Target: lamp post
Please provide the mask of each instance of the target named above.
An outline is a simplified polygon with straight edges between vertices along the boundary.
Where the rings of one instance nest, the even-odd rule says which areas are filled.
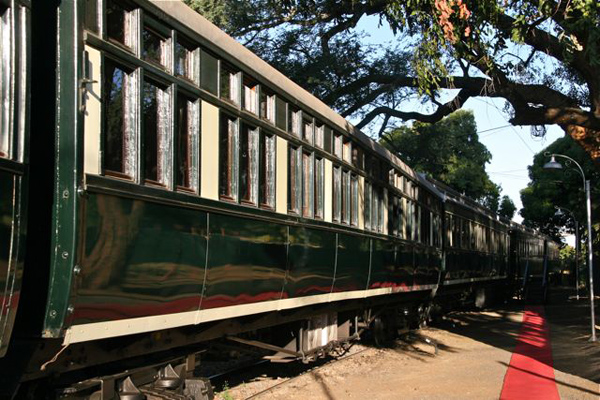
[[[546,152],[545,155],[551,157],[550,161],[543,165],[543,169],[550,169],[554,170],[564,168],[560,163],[556,161],[556,157],[567,159],[567,163],[571,162],[577,166],[582,177],[586,196],[587,223],[588,235],[588,255],[590,296],[591,318],[591,327],[592,335],[590,339],[591,343],[596,341],[595,323],[594,296],[593,277],[593,263],[592,240],[591,209],[590,181],[586,179],[582,167],[573,158],[560,154],[550,154]]]
[[[576,299],[579,300],[579,269],[580,247],[579,224],[573,212],[565,207],[555,206],[556,211],[556,215],[560,215],[564,211],[568,212],[573,220],[575,225],[575,247],[576,255],[575,264],[576,280],[575,284],[576,288]]]

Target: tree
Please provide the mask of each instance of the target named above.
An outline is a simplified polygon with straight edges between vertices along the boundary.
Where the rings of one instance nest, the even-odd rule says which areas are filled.
[[[600,182],[600,174],[588,155],[570,137],[566,136],[552,143],[541,152],[534,156],[533,165],[529,167],[529,176],[531,181],[526,188],[521,191],[521,199],[524,207],[520,211],[524,224],[537,229],[559,240],[563,232],[574,233],[574,222],[569,213],[557,214],[555,206],[563,207],[572,211],[579,222],[583,232],[587,216],[585,206],[585,195],[583,191],[583,184],[580,173],[559,158],[565,168],[559,171],[543,169],[543,165],[550,160],[546,153],[555,153],[567,155],[577,161],[582,167],[587,179],[591,179],[592,195],[592,212],[594,229],[596,233],[600,228],[598,222],[600,206],[600,193],[598,189]]]
[[[412,127],[401,127],[393,130],[383,135],[380,142],[383,146],[396,153],[415,170],[425,173],[483,204],[494,211],[498,210],[500,187],[491,181],[485,170],[485,165],[491,161],[491,154],[483,144],[479,142],[474,117],[471,111],[460,110],[434,124],[415,122]]]
[[[505,99],[507,112],[513,125],[531,125],[533,133],[544,134],[544,125],[557,124],[589,153],[594,162],[600,163],[600,76],[597,72],[600,65],[600,6],[597,0],[525,0],[503,1],[475,0],[213,0],[186,0],[191,6],[202,12],[269,62],[342,114],[360,120],[356,127],[376,127],[380,136],[388,125],[401,121],[414,120],[433,123],[461,108],[468,98],[482,96]],[[357,28],[361,19],[372,15],[391,27],[399,40],[385,47],[365,45],[364,36]],[[406,111],[406,100],[416,95],[429,102],[431,114]],[[449,93],[453,96],[449,101],[443,100]]]
[[[514,217],[516,211],[516,207],[514,203],[510,197],[506,195],[504,195],[501,200],[500,203],[498,214],[502,217],[506,218],[510,220]]]

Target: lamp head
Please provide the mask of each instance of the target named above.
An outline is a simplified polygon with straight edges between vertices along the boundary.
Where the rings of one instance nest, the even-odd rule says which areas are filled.
[[[562,165],[555,160],[555,156],[553,154],[551,157],[551,160],[545,164],[544,164],[543,168],[545,169],[556,170],[564,168],[562,166]]]

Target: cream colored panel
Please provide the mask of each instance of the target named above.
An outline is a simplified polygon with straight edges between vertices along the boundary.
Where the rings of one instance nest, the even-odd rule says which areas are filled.
[[[324,184],[325,188],[324,195],[324,206],[325,210],[324,215],[324,220],[327,222],[332,222],[333,210],[333,165],[331,161],[326,159],[325,162],[325,171]]]
[[[364,209],[365,205],[364,192],[364,186],[365,180],[363,176],[359,176],[359,183],[358,203],[359,204],[358,211],[358,225],[359,229],[363,229],[364,231]]]
[[[283,214],[287,214],[287,195],[288,173],[288,144],[286,140],[280,137],[277,137],[276,148],[276,212]]]
[[[383,222],[382,233],[387,234],[388,234],[388,190],[384,188],[383,191],[383,210],[384,208]]]
[[[218,179],[219,163],[219,109],[215,106],[202,100],[201,111],[201,187],[200,193],[202,197],[218,200],[219,196],[219,183]]]
[[[382,288],[323,294],[232,306],[170,314],[84,324],[71,326],[65,333],[63,345],[88,341],[167,329],[183,326],[186,326],[266,312],[290,309],[317,304],[346,300],[386,295],[393,293],[433,289],[438,285],[425,285],[421,286],[413,285],[412,287]],[[500,277],[476,278],[478,280],[486,280],[490,281]],[[466,282],[475,280],[461,280]]]
[[[100,174],[100,154],[101,132],[101,56],[100,52],[86,45],[85,49],[88,53],[88,59],[89,79],[94,82],[86,84],[85,98],[84,129],[84,167],[85,173],[94,174]]]

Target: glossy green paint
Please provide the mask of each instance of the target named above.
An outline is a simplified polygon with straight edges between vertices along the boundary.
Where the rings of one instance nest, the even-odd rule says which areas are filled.
[[[209,246],[208,263],[204,296],[201,307],[203,309],[251,303],[260,301],[275,300],[280,298],[285,276],[286,254],[286,240],[287,228],[283,225],[248,219],[218,214],[209,214]]]
[[[368,284],[370,265],[370,238],[362,236],[338,234],[338,243],[337,262],[334,287],[333,291],[335,292],[366,289]]]
[[[85,200],[83,216],[84,226],[80,240],[82,255],[72,301],[74,310],[70,323],[76,324],[197,310],[200,304],[206,264],[207,230],[207,213],[195,210],[176,208],[149,202],[102,194],[92,194]]]
[[[287,281],[284,290],[284,296],[289,298],[317,294],[330,293],[332,287],[335,268],[336,234],[325,230],[310,229],[303,227],[289,227],[289,252],[287,265],[288,271]]]
[[[9,172],[0,170],[0,357],[4,356],[7,350],[14,324],[20,298],[20,294],[23,272],[23,257],[24,231],[22,227],[25,222],[20,210],[23,206],[23,198],[21,188],[22,177]]]
[[[400,286],[402,282],[397,281],[396,276],[396,259],[397,257],[396,246],[394,242],[390,240],[389,241],[376,239],[372,239],[371,266],[371,272],[369,284],[369,288],[392,287]],[[406,284],[411,285],[412,282]]]
[[[43,337],[61,337],[64,326],[64,321],[69,315],[69,299],[76,257],[76,233],[78,229],[78,196],[77,189],[82,177],[81,157],[82,153],[82,112],[79,101],[79,79],[81,75],[82,55],[82,32],[78,25],[78,0],[63,0],[58,7],[58,44],[56,74],[57,72],[57,102],[55,136],[56,146],[56,163],[54,189],[52,250],[48,298],[43,333]]]

